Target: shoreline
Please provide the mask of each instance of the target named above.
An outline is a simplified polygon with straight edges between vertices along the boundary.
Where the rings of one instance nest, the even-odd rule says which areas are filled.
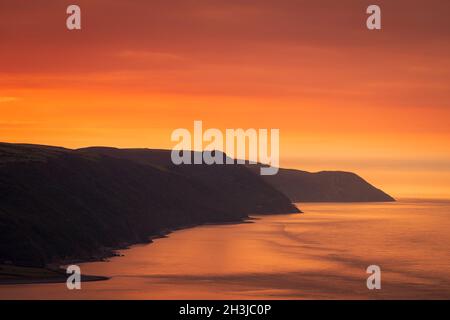
[[[11,265],[0,265],[0,286],[13,285],[39,284],[60,283],[65,283],[68,276],[63,268],[54,269],[47,267],[26,267]],[[81,275],[81,282],[88,282],[109,280],[111,277],[91,275]]]
[[[124,244],[114,248],[102,248],[102,253],[99,253],[98,256],[85,259],[73,259],[63,260],[49,264],[45,267],[33,267],[4,264],[0,264],[0,286],[9,285],[44,284],[57,283],[65,283],[67,280],[67,275],[65,269],[61,267],[78,263],[101,262],[108,262],[109,258],[125,256],[117,252],[120,250],[126,250],[135,245],[151,244],[153,240],[167,238],[170,233],[181,230],[193,228],[201,226],[241,224],[250,223],[254,223],[255,218],[251,217],[246,217],[235,221],[213,222],[186,225],[169,229],[162,230],[155,234],[149,236],[147,241]],[[105,281],[111,279],[111,277],[92,275],[81,275],[82,282]]]

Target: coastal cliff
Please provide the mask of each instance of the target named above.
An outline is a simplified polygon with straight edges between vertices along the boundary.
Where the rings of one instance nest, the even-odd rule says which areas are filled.
[[[95,148],[74,150],[49,146],[8,144],[1,143],[0,148],[0,262],[22,265],[42,266],[58,261],[98,259],[112,254],[113,249],[136,243],[149,241],[149,237],[160,235],[177,228],[208,223],[220,223],[242,221],[252,214],[295,213],[299,211],[286,196],[244,166],[206,165],[172,165],[169,150]]]
[[[264,180],[285,194],[293,202],[391,202],[396,200],[383,191],[375,187],[356,174],[351,172],[335,171],[323,171],[315,173],[291,169],[280,169],[277,175],[269,176],[263,176]]]

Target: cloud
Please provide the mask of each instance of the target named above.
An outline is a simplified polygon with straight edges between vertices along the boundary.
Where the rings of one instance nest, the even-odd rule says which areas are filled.
[[[0,96],[0,103],[4,103],[13,102],[18,100],[20,99],[16,97]]]

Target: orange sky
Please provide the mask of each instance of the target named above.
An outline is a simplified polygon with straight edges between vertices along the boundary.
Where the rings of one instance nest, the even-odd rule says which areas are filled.
[[[312,170],[337,169],[354,171],[396,197],[450,197],[450,1],[375,1],[382,9],[382,31],[368,31],[365,26],[367,1],[332,1],[242,0],[238,1],[150,0],[95,0],[85,1],[16,0],[0,2],[0,141],[37,143],[75,147],[94,145],[133,147],[171,148],[170,133],[178,127],[192,128],[193,120],[202,120],[206,128],[281,128],[281,166]],[[80,5],[82,12],[82,31],[68,31],[65,26],[66,7],[74,3]]]

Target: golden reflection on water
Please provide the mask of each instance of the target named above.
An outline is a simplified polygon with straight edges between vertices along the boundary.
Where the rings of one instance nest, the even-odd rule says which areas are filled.
[[[305,214],[258,216],[254,223],[203,226],[174,232],[168,238],[160,239],[149,245],[138,245],[129,250],[121,251],[126,256],[113,258],[108,262],[101,262],[81,264],[83,273],[110,276],[112,280],[97,282],[84,282],[80,291],[70,291],[62,284],[0,286],[0,298],[67,299],[306,299],[323,298],[327,299],[428,298],[450,298],[450,201],[401,201],[396,203],[354,204],[299,204]],[[369,291],[366,286],[366,268],[371,264],[380,265],[382,272],[382,290]]]

